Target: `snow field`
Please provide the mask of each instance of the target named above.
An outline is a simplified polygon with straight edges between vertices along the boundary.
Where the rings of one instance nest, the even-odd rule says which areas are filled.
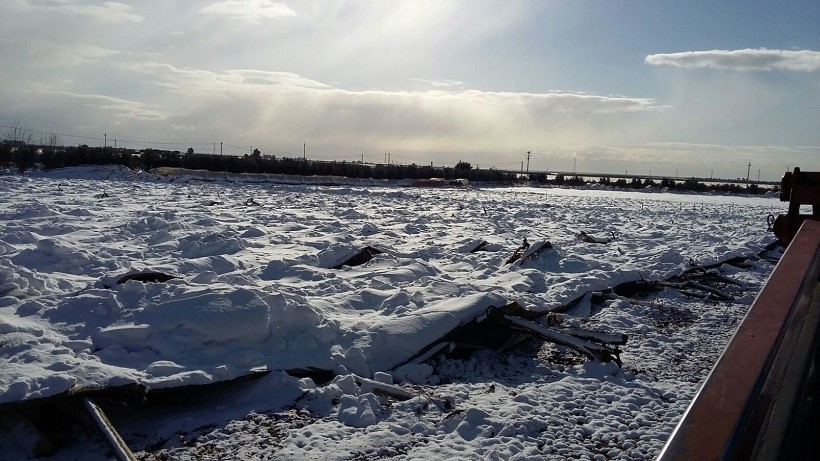
[[[262,365],[274,370],[315,367],[334,371],[339,375],[325,387],[277,373],[251,386],[247,402],[180,419],[172,415],[162,424],[143,419],[118,423],[128,439],[146,448],[178,431],[194,434],[241,459],[241,450],[267,446],[247,456],[256,459],[353,459],[360,457],[541,459],[545,457],[649,459],[658,451],[771,269],[764,261],[745,271],[723,266],[721,272],[742,282],[732,303],[711,304],[670,293],[638,303],[619,298],[589,309],[583,326],[627,333],[623,371],[611,364],[551,361],[556,348],[529,346],[511,358],[483,352],[465,361],[447,360],[395,369],[421,348],[487,308],[513,301],[542,312],[562,306],[590,291],[605,289],[629,280],[661,280],[691,267],[754,255],[774,239],[765,230],[765,216],[784,207],[774,199],[559,189],[500,188],[452,190],[261,184],[204,183],[184,177],[158,177],[109,168],[79,168],[32,177],[0,176],[0,362],[0,403],[60,394],[75,386],[109,386],[138,382],[157,389],[227,380]],[[387,383],[422,385],[416,397],[405,402],[389,402],[355,379],[353,374]],[[525,237],[531,242],[550,241],[554,247],[535,260],[509,266],[503,263]],[[341,259],[368,244],[384,252],[362,267],[332,269]],[[179,276],[164,283],[116,282],[120,276],[149,270]],[[163,447],[181,459],[205,449],[193,442],[184,449],[168,441]],[[311,416],[281,418],[275,411],[293,405]],[[581,230],[610,244],[584,243],[577,237]],[[276,436],[251,435],[262,426],[277,427]],[[484,239],[487,251],[468,252]],[[217,424],[212,433],[199,430],[202,424]],[[245,205],[250,197],[260,206]]]

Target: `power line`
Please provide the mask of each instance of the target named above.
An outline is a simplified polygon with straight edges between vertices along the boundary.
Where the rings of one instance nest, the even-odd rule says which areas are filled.
[[[70,138],[82,139],[100,141],[104,141],[107,136],[101,137],[93,137],[61,133],[39,130],[17,126],[0,125],[0,128],[12,129],[17,130],[35,133],[53,135]],[[118,143],[142,144],[147,145],[211,145],[213,142],[171,142],[149,141],[117,139]]]
[[[212,145],[212,142],[168,142],[146,141],[126,140],[118,139],[118,142],[125,143],[137,144],[156,145],[186,145],[190,146],[195,145]]]
[[[0,128],[4,128],[24,131],[43,134],[55,135],[65,137],[82,139],[95,140],[101,140],[104,138],[98,138],[76,135],[71,135],[59,133],[38,130],[27,128],[21,127],[17,127],[5,125],[0,125]]]

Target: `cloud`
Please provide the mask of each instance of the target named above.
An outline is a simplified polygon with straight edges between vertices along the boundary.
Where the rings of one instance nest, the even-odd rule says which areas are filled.
[[[220,0],[209,5],[199,10],[204,13],[235,19],[247,21],[252,24],[258,24],[261,20],[295,16],[295,12],[283,3],[269,0]]]
[[[709,68],[742,71],[766,71],[777,70],[804,71],[808,72],[820,70],[820,52],[807,50],[792,51],[786,50],[771,50],[764,48],[757,49],[692,51],[664,54],[654,54],[646,56],[645,63],[653,65],[666,65],[683,68]]]
[[[461,81],[456,80],[440,79],[429,80],[423,79],[417,79],[412,80],[423,83],[436,88],[458,88],[463,86],[465,84]]]
[[[71,46],[67,46],[60,44],[41,41],[28,41],[20,44],[24,53],[28,58],[29,63],[42,67],[56,67],[77,66],[90,64],[98,61],[102,59],[116,55],[117,51],[95,46],[87,46],[83,45]]]
[[[820,147],[775,145],[734,145],[673,142],[651,142],[628,146],[594,145],[562,146],[543,154],[536,154],[535,168],[543,168],[545,164],[552,170],[572,171],[573,166],[579,171],[619,174],[625,173],[646,174],[684,178],[691,177],[732,179],[750,177],[757,178],[758,172],[762,180],[778,180],[785,170],[796,165],[808,169],[820,168]]]
[[[346,90],[291,73],[247,69],[214,71],[182,68],[163,63],[130,63],[122,66],[144,82],[149,82],[157,88],[151,92],[150,107],[169,115],[163,124],[193,126],[192,135],[239,145],[261,145],[280,152],[306,141],[317,149],[337,152],[400,152],[430,155],[445,152],[475,153],[507,151],[533,145],[551,145],[564,142],[599,141],[618,136],[632,136],[636,119],[649,118],[658,109],[653,99],[631,97],[554,92],[538,93],[496,92],[467,89],[412,91]]]
[[[131,120],[154,121],[165,120],[168,115],[141,102],[103,95],[81,94],[63,91],[52,92],[54,97],[64,97],[97,111],[101,111],[114,117],[116,123],[120,123]]]
[[[109,1],[97,4],[93,4],[89,2],[78,2],[70,0],[48,0],[36,3],[29,0],[23,0],[17,3],[18,8],[26,9],[57,12],[91,17],[101,22],[115,23],[136,22],[142,22],[144,18],[140,15],[135,13],[132,6],[122,3]]]

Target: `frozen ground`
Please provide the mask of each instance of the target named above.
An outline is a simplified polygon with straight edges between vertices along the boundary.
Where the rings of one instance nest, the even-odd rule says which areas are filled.
[[[132,449],[143,459],[544,459],[650,459],[657,453],[773,267],[755,256],[774,240],[766,230],[766,216],[784,209],[776,199],[593,190],[513,188],[431,189],[205,182],[182,176],[159,177],[110,168],[78,168],[30,176],[0,176],[0,404],[52,396],[71,389],[141,383],[153,390],[228,380],[261,365],[275,371],[261,379],[184,401],[111,412],[111,418]],[[614,297],[597,304],[581,303],[572,321],[586,328],[622,332],[630,336],[621,356],[624,366],[588,361],[561,347],[534,341],[520,345],[511,355],[482,351],[464,360],[436,358],[425,364],[398,367],[423,347],[487,308],[515,301],[529,309],[547,312],[589,293],[634,280],[662,280],[691,268],[731,260],[737,265],[719,265],[720,274],[738,283],[718,287],[734,298],[726,303],[690,298],[672,289],[647,296]],[[30,459],[41,437],[24,417],[0,415],[0,459]],[[85,429],[66,423],[67,442],[51,459],[108,459],[106,446]],[[504,264],[522,240],[551,242],[554,248],[523,264]],[[333,370],[337,378],[324,386],[277,370],[310,367]],[[415,396],[401,403],[375,395],[372,380],[400,385]],[[384,252],[363,266],[332,269],[346,257],[368,245]],[[178,277],[162,283],[116,282],[122,275],[155,270]],[[587,243],[578,238],[581,231],[609,243]],[[485,251],[469,252],[485,239]]]

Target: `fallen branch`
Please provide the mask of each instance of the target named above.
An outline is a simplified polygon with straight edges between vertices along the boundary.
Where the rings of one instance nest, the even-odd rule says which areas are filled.
[[[732,299],[730,295],[720,290],[705,285],[699,282],[693,280],[689,280],[684,282],[672,282],[664,281],[658,283],[662,286],[674,288],[687,295],[698,297],[708,297],[708,294],[713,295],[717,300],[728,301]],[[701,296],[686,288],[703,291],[709,293],[705,296]]]
[[[706,275],[711,278],[725,283],[742,287],[745,285],[729,277],[725,276],[721,274],[715,269],[711,269],[706,271]]]

